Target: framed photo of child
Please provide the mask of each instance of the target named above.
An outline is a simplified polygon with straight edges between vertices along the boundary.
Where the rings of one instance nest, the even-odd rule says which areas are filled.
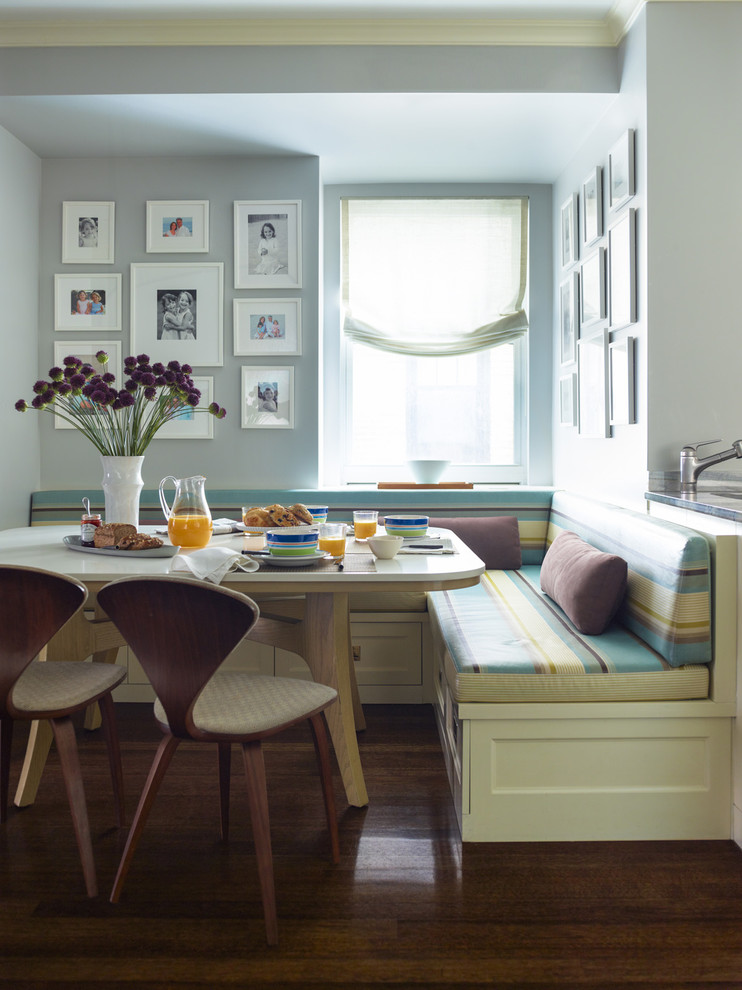
[[[147,353],[152,360],[166,363],[172,359],[196,367],[223,366],[223,262],[207,263],[174,264],[131,264],[130,345],[132,354]]]
[[[87,264],[114,264],[114,233],[115,203],[111,201],[65,201],[62,205],[62,263]]]
[[[146,201],[146,253],[206,253],[209,249],[209,201]]]
[[[234,345],[234,355],[286,355],[295,356],[301,354],[301,301],[297,299],[246,299],[234,298],[233,303]]]
[[[102,330],[120,331],[122,327],[122,274],[94,274],[58,274],[54,276],[54,331],[89,331],[98,332]]]
[[[242,390],[242,406],[241,425],[243,429],[294,429],[294,367],[243,366],[241,370]]]
[[[292,200],[283,202],[251,201],[234,201],[234,228],[235,288],[301,288],[301,200]]]

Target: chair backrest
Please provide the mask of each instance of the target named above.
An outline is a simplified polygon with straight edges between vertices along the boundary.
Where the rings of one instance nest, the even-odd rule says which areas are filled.
[[[87,597],[87,589],[79,582],[71,578],[44,570],[4,564],[0,569],[0,717],[9,715],[8,698],[17,679],[32,660],[61,628],[83,605]]]
[[[136,655],[165,710],[172,735],[188,738],[192,727],[191,713],[197,699],[206,684],[228,655],[253,626],[259,617],[259,610],[255,602],[238,592],[193,580],[176,577],[136,577],[120,579],[105,586],[98,594],[98,603],[112,620]]]

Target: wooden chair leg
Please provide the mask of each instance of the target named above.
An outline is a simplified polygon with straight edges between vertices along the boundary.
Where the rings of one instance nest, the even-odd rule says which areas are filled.
[[[122,828],[125,824],[124,785],[119,740],[116,721],[115,706],[110,693],[100,699],[99,703],[102,716],[102,728],[107,745],[107,749],[112,781],[117,820],[117,824]]]
[[[338,825],[333,785],[327,724],[323,711],[309,719],[319,768],[326,814],[331,843],[332,863],[338,863],[340,858],[339,845]]]
[[[55,739],[66,788],[85,880],[88,897],[95,897],[98,892],[87,811],[74,727],[69,716],[50,720]]]
[[[242,743],[243,755],[246,775],[248,796],[256,854],[258,873],[261,890],[267,942],[271,945],[278,945],[278,929],[267,792],[263,753],[260,741]]]
[[[167,734],[158,747],[133,820],[114,882],[110,898],[110,903],[117,903],[136,848],[161,782],[166,772],[173,755],[181,740],[177,738]]]
[[[231,770],[231,743],[225,742],[219,742],[218,748],[219,791],[220,799],[220,834],[223,841],[227,840],[229,832],[230,778]]]
[[[0,720],[0,824],[7,820],[7,809],[9,789],[9,781],[11,750],[13,733],[13,720],[7,717]]]

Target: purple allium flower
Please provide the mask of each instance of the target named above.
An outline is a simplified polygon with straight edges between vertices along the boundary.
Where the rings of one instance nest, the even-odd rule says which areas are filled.
[[[46,391],[48,387],[48,383],[43,380],[37,380],[34,385],[32,391],[37,394],[41,394]]]
[[[137,363],[140,365],[150,365],[150,357],[146,354],[142,354],[137,356]]]
[[[80,389],[85,385],[87,380],[85,376],[79,373],[73,375],[70,379],[70,385],[74,388]]]
[[[28,408],[26,401],[27,400],[21,399],[15,403],[15,409],[21,412],[25,412]]]
[[[141,375],[140,382],[141,386],[149,387],[154,386],[156,382],[155,376],[150,372],[146,372]]]
[[[145,398],[149,401],[154,401],[157,397],[157,389],[153,386],[149,386],[144,389],[144,394]]]
[[[59,381],[63,378],[64,374],[63,370],[56,366],[49,370],[49,376],[52,381]]]
[[[130,392],[122,390],[118,394],[118,400],[122,408],[129,407],[133,405],[135,401],[134,396]]]
[[[100,350],[95,355],[96,359],[99,363],[104,365],[108,363],[109,358],[107,352]]]

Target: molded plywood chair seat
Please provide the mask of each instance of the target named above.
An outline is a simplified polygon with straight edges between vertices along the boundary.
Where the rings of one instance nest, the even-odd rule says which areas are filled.
[[[117,580],[99,591],[98,601],[136,654],[157,695],[153,714],[165,736],[156,754],[136,812],[110,898],[117,903],[137,844],[160,784],[175,751],[182,739],[217,743],[222,839],[228,836],[231,745],[238,742],[242,749],[268,944],[277,944],[278,935],[266,781],[261,740],[307,719],[311,725],[318,760],[334,863],[339,859],[338,830],[332,786],[329,743],[324,711],[336,698],[336,690],[322,684],[229,671],[217,673],[219,666],[259,619],[258,605],[242,594],[189,579],[173,577],[140,577]]]
[[[43,662],[34,659],[64,624],[81,608],[87,597],[86,587],[75,580],[43,570],[3,565],[0,569],[0,822],[6,822],[11,749],[14,721],[48,719],[53,730],[68,796],[88,895],[92,897],[98,893],[86,804],[73,723],[70,716],[97,701],[100,705],[112,776],[118,824],[124,825],[123,780],[111,691],[125,678],[126,671],[122,666],[74,661]]]

